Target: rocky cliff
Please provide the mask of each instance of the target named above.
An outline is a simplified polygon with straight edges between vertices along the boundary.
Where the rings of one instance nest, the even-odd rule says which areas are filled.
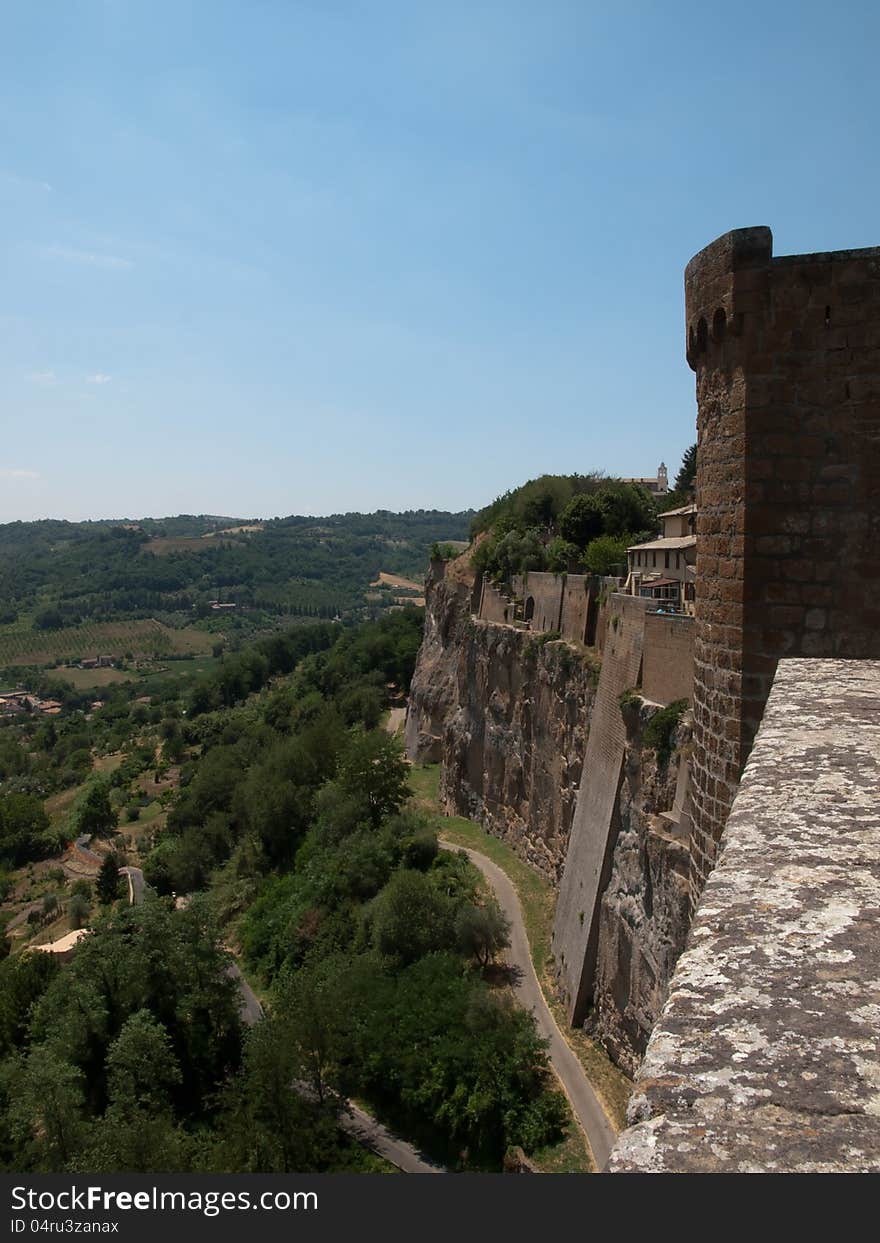
[[[490,832],[506,841],[519,855],[556,882],[561,874],[582,770],[585,738],[596,685],[593,667],[561,641],[544,643],[526,632],[474,620],[456,672],[458,707],[447,722],[444,738],[441,792],[447,810],[479,821]]]
[[[579,782],[596,677],[593,659],[562,642],[545,642],[524,630],[477,620],[470,611],[474,581],[458,561],[439,579],[432,574],[428,587],[425,636],[412,686],[406,732],[408,754],[417,761],[442,761],[441,796],[446,810],[480,822],[490,832],[507,842],[520,856],[556,882],[562,868]]]
[[[680,767],[689,753],[692,727],[687,716],[671,732],[668,756],[645,744],[645,729],[658,707],[637,699],[623,709],[627,733],[623,778],[616,803],[619,823],[609,880],[601,900],[599,942],[593,1009],[585,1026],[602,1043],[614,1061],[630,1075],[634,1075],[665,1000],[672,972],[685,944],[689,925],[688,884],[690,854],[677,819],[682,792]]]
[[[518,854],[558,885],[578,794],[597,683],[597,657],[589,650],[475,617],[479,587],[465,557],[447,565],[435,564],[428,579],[425,635],[411,689],[406,728],[407,751],[415,762],[442,762],[441,794],[447,812],[469,817],[509,844]],[[679,758],[690,737],[686,721],[673,730],[665,759],[644,745],[644,728],[659,708],[635,698],[624,710],[627,730],[624,776],[616,797],[617,834],[609,880],[602,899],[594,1007],[586,1024],[628,1074],[635,1070],[666,994],[666,985],[685,938],[687,927],[687,848],[679,838],[674,813]]]

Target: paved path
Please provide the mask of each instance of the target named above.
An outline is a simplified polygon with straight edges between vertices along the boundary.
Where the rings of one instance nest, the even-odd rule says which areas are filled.
[[[535,973],[518,896],[508,875],[489,858],[474,850],[457,846],[441,839],[440,846],[448,850],[464,849],[470,859],[492,885],[498,900],[511,925],[511,944],[504,957],[518,970],[514,988],[518,1000],[523,1007],[533,1012],[540,1034],[549,1041],[548,1056],[590,1145],[597,1170],[602,1170],[618,1136],[597,1098],[580,1062],[563,1036],[548,1007]]]
[[[373,1117],[350,1101],[342,1100],[337,1121],[340,1128],[365,1147],[375,1152],[405,1173],[446,1173],[443,1168],[432,1163],[412,1145],[396,1136]],[[230,961],[226,973],[237,981],[241,995],[240,1013],[243,1022],[251,1027],[265,1017],[262,1005],[245,979],[236,962]],[[317,1099],[314,1090],[304,1081],[295,1081],[292,1086],[298,1094],[309,1100]]]
[[[143,894],[145,886],[144,876],[142,870],[136,867],[130,866],[124,866],[119,868],[119,873],[126,876],[128,882],[129,894],[129,901],[131,905],[139,904],[143,899]]]
[[[248,1026],[252,1026],[264,1017],[263,1007],[244,977],[235,961],[231,961],[226,969],[226,974],[237,981],[240,993],[240,1016],[243,1023]]]
[[[433,1163],[411,1144],[395,1136],[372,1116],[350,1101],[337,1099],[340,1110],[336,1120],[339,1127],[363,1146],[369,1148],[405,1173],[443,1174],[447,1170]],[[315,1089],[304,1080],[296,1080],[292,1085],[294,1090],[305,1099],[314,1102],[318,1099]]]
[[[374,1118],[348,1100],[343,1105],[343,1110],[338,1119],[339,1126],[358,1142],[375,1152],[405,1173],[446,1174],[445,1168],[430,1162],[411,1144],[396,1137]]]

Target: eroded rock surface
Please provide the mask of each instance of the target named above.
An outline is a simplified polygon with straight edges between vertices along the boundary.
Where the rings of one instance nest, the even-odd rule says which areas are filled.
[[[644,728],[658,708],[638,699],[624,714],[627,730],[623,779],[618,798],[619,825],[609,881],[601,899],[598,955],[594,995],[594,1009],[585,1026],[602,1043],[614,1060],[631,1076],[636,1072],[665,999],[671,973],[684,947],[690,920],[688,900],[689,849],[673,812],[681,764],[686,764],[693,729],[689,714],[684,716],[675,730],[667,758],[644,746]]]

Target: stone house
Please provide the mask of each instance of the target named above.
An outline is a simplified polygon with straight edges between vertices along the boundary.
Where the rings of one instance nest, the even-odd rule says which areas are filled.
[[[659,538],[627,548],[628,576],[624,590],[629,594],[646,598],[655,602],[658,607],[667,608],[690,615],[694,613],[694,595],[696,552],[696,505],[693,504],[659,514],[661,533]]]

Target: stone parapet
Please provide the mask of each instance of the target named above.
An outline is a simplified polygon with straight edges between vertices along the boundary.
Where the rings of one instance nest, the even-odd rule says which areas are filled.
[[[880,944],[880,661],[791,659],[780,662],[761,725],[728,820],[718,861],[702,894],[686,950],[674,971],[667,1001],[649,1043],[629,1107],[630,1128],[620,1137],[608,1164],[609,1172],[790,1171],[880,1171],[880,1052],[877,1042]]]

